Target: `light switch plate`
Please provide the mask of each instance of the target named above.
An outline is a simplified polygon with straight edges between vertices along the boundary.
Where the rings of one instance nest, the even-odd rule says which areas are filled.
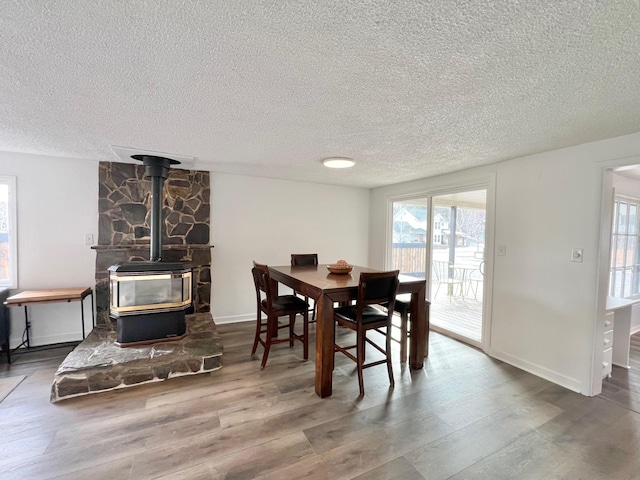
[[[583,249],[581,248],[573,248],[571,252],[571,261],[574,262],[582,263],[583,261]]]
[[[506,245],[499,245],[497,251],[497,255],[500,256],[506,256],[506,252],[507,248]]]

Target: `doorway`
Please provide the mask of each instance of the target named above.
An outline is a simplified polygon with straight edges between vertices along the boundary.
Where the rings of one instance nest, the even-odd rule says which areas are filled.
[[[640,365],[640,179],[640,165],[630,165],[605,170],[604,175],[600,263],[599,283],[600,305],[598,313],[599,325],[604,325],[604,341],[595,353],[598,363],[594,369],[593,391],[607,399],[640,413],[640,375],[637,370]]]
[[[431,312],[431,324],[432,328],[480,347],[483,340],[483,309],[485,264],[486,212],[486,189],[443,194],[432,197],[432,224],[433,240],[431,248],[431,282],[430,286]]]
[[[430,315],[431,328],[474,346],[483,348],[484,300],[486,291],[485,266],[487,188],[476,187],[470,190],[443,192],[392,201],[392,237],[390,257],[391,268],[400,270],[402,274],[411,275],[428,281],[428,296],[431,302]]]

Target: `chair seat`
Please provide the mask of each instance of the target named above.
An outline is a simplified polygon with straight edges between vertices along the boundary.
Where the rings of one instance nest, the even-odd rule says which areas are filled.
[[[308,303],[298,297],[294,295],[284,295],[273,298],[272,302],[272,306],[275,311],[288,311],[297,310],[308,309],[309,307]],[[267,309],[267,303],[266,299],[262,301],[262,305]]]
[[[394,309],[396,311],[400,311],[405,309],[409,309],[411,301],[411,295],[412,294],[409,293],[405,294],[396,295]]]
[[[368,324],[387,320],[388,314],[370,305],[367,305],[363,307],[362,324]],[[357,306],[346,306],[337,308],[334,311],[335,316],[347,321],[354,323],[357,321]]]

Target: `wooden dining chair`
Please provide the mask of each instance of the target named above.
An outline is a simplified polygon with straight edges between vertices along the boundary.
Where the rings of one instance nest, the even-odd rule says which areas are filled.
[[[318,255],[314,253],[315,254],[291,254],[291,266],[302,266],[306,265],[317,266],[318,264]],[[312,317],[310,323],[315,322],[316,312],[317,307],[314,300],[312,307],[309,308],[312,313]],[[303,295],[298,292],[295,293],[302,296],[306,302],[310,301],[309,297]]]
[[[394,380],[391,359],[391,323],[397,290],[399,282],[398,278],[399,270],[385,272],[364,272],[360,274],[356,304],[347,306],[339,307],[334,310],[334,320],[340,325],[356,332],[356,345],[341,346],[334,342],[334,352],[341,352],[357,364],[357,368],[360,392],[360,396],[364,396],[363,369],[377,365],[386,364],[390,383],[393,388]],[[385,356],[385,359],[365,363],[365,346],[367,342]],[[383,348],[366,336],[367,332],[372,330],[385,336],[385,347]],[[355,357],[349,350],[356,348]]]
[[[308,314],[309,304],[295,295],[276,296],[271,290],[271,281],[268,266],[254,262],[254,266],[252,270],[256,293],[257,311],[257,319],[255,335],[251,356],[255,355],[259,343],[265,348],[260,368],[265,368],[271,345],[286,342],[293,348],[295,339],[303,343],[303,359],[308,361]],[[295,321],[298,314],[303,315],[303,331],[302,335],[295,333]],[[289,334],[287,338],[281,338],[276,335],[279,329],[288,328]],[[279,324],[279,317],[287,316],[290,320],[285,324]],[[262,317],[263,312],[267,317],[264,323]]]

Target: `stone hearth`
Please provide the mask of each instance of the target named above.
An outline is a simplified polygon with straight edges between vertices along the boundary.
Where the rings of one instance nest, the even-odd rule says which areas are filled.
[[[70,353],[57,370],[51,390],[51,403],[73,397],[117,389],[130,387],[141,384],[160,381],[175,377],[209,372],[222,368],[222,346],[210,313],[197,313],[186,316],[187,335],[181,340],[157,343],[150,345],[122,348],[115,345],[116,333],[111,322],[96,326],[83,342]]]

